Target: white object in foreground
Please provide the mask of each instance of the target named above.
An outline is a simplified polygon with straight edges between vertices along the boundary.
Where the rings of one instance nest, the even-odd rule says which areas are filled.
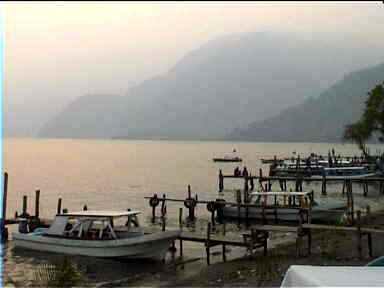
[[[384,287],[384,267],[351,266],[320,266],[298,265],[292,265],[287,271],[280,287]]]

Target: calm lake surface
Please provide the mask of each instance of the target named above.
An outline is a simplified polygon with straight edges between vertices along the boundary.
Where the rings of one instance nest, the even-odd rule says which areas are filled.
[[[224,174],[233,173],[235,166],[246,167],[254,176],[261,167],[264,173],[269,173],[268,165],[261,165],[260,158],[291,157],[294,150],[303,157],[312,152],[326,155],[330,149],[335,148],[336,154],[349,155],[361,155],[356,146],[348,144],[306,143],[248,143],[239,142],[157,141],[89,140],[24,139],[5,139],[4,144],[4,170],[9,173],[8,199],[7,215],[9,219],[17,211],[21,214],[23,194],[28,196],[28,213],[34,214],[34,197],[36,188],[41,190],[40,215],[46,218],[52,218],[56,211],[57,200],[60,196],[63,200],[62,206],[70,211],[81,210],[85,203],[89,209],[101,209],[105,210],[134,208],[142,211],[141,221],[142,225],[149,225],[151,210],[144,196],[151,196],[156,193],[178,198],[186,198],[187,184],[191,185],[193,196],[196,192],[200,199],[215,199],[218,194],[218,172],[221,168]],[[32,285],[33,272],[40,264],[52,261],[56,256],[26,251],[15,251],[10,240],[3,249],[3,261],[4,277],[24,286]],[[90,283],[121,278],[142,273],[160,273],[155,278],[170,272],[163,265],[155,264],[119,263],[115,261],[92,260],[93,266],[86,266],[86,273]],[[367,200],[357,195],[356,204],[362,206],[370,204],[373,210],[382,208],[384,201],[371,189]],[[211,158],[231,154],[233,149],[237,149],[237,155],[243,158],[243,163],[214,163]],[[201,244],[185,248],[186,257],[204,257],[205,252]],[[167,209],[170,226],[177,224],[179,204],[169,204]],[[236,179],[225,182],[227,197],[232,197],[234,188],[242,188],[243,182]],[[341,186],[335,185],[328,189],[330,197],[340,197]],[[197,211],[197,216],[208,219],[208,215],[204,206]],[[372,154],[379,149],[384,150],[382,145],[370,145]],[[91,262],[85,257],[75,257],[76,261],[87,263]],[[319,190],[316,183],[312,189]]]

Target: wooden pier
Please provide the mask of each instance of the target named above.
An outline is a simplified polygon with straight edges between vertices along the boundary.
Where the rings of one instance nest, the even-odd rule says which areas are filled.
[[[366,177],[360,178],[340,177],[336,179],[335,178],[321,177],[307,177],[302,175],[292,176],[262,176],[262,171],[260,168],[259,172],[259,176],[246,176],[224,175],[221,170],[219,171],[218,182],[219,193],[224,190],[224,179],[238,179],[244,181],[244,190],[249,190],[253,191],[255,187],[254,181],[258,182],[259,186],[262,191],[271,191],[272,184],[278,182],[281,191],[287,191],[287,182],[291,182],[295,183],[295,191],[303,191],[303,183],[321,182],[321,195],[327,195],[327,184],[331,183],[336,184],[338,183],[343,185],[342,193],[344,194],[346,189],[352,190],[352,183],[363,184],[363,195],[368,197],[369,184],[376,184],[379,188],[379,193],[384,195],[384,177]]]
[[[222,258],[225,263],[226,259],[226,246],[245,247],[250,253],[254,253],[255,250],[259,248],[263,248],[264,255],[267,255],[267,235],[256,230],[252,229],[250,233],[241,233],[242,239],[238,237],[236,238],[224,234],[212,234],[212,227],[211,223],[208,223],[207,228],[207,232],[205,235],[199,234],[195,232],[183,231],[182,232],[178,239],[180,242],[180,256],[183,257],[183,241],[189,241],[193,242],[202,243],[205,245],[206,253],[207,264],[210,265],[210,248],[215,246],[222,245]]]

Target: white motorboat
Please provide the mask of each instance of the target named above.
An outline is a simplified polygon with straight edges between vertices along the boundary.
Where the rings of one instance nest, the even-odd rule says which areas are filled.
[[[355,167],[334,167],[330,168],[326,167],[322,168],[322,175],[314,175],[310,177],[313,178],[322,178],[324,177],[328,179],[351,179],[362,178],[373,177],[377,175],[377,173],[369,170],[370,169],[366,166],[359,166]]]
[[[12,236],[15,247],[21,247],[41,251],[106,258],[145,259],[151,259],[160,260],[164,259],[166,253],[172,241],[176,239],[180,234],[180,230],[145,233],[142,227],[140,227],[137,218],[139,211],[81,211],[56,215],[55,219],[49,228],[41,228],[29,233],[13,233]]]
[[[259,220],[263,219],[263,209],[265,220],[274,220],[276,216],[279,221],[299,221],[299,210],[302,208],[310,208],[311,221],[316,222],[335,222],[341,219],[344,214],[345,214],[347,206],[344,202],[332,199],[324,199],[314,200],[311,192],[252,192],[249,204],[256,206],[248,207],[248,218],[252,220]],[[247,215],[246,207],[240,207],[240,212],[238,207],[234,205],[225,205],[222,209],[222,216],[225,218],[242,219],[246,219]]]

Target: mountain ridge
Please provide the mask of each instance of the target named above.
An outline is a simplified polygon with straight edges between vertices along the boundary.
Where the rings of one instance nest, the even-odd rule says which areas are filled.
[[[277,114],[282,109],[298,104],[307,98],[315,96],[338,79],[353,67],[362,65],[362,60],[351,62],[347,53],[341,53],[328,44],[321,45],[307,40],[298,40],[287,35],[264,32],[256,32],[217,38],[208,42],[187,54],[165,74],[149,79],[131,88],[127,95],[101,95],[96,96],[88,95],[80,97],[65,108],[45,125],[38,135],[42,137],[90,138],[131,138],[204,139],[217,139],[229,134],[235,127],[243,127],[252,122],[262,120]]]
[[[338,142],[342,141],[344,126],[352,123],[358,120],[362,114],[365,101],[368,97],[367,93],[377,85],[384,81],[384,61],[383,63],[367,68],[352,72],[323,92],[318,97],[309,99],[296,106],[282,110],[278,115],[261,121],[249,124],[247,128],[240,129],[236,129],[225,138],[229,140],[264,141],[285,142],[315,142],[323,141],[326,142]]]

